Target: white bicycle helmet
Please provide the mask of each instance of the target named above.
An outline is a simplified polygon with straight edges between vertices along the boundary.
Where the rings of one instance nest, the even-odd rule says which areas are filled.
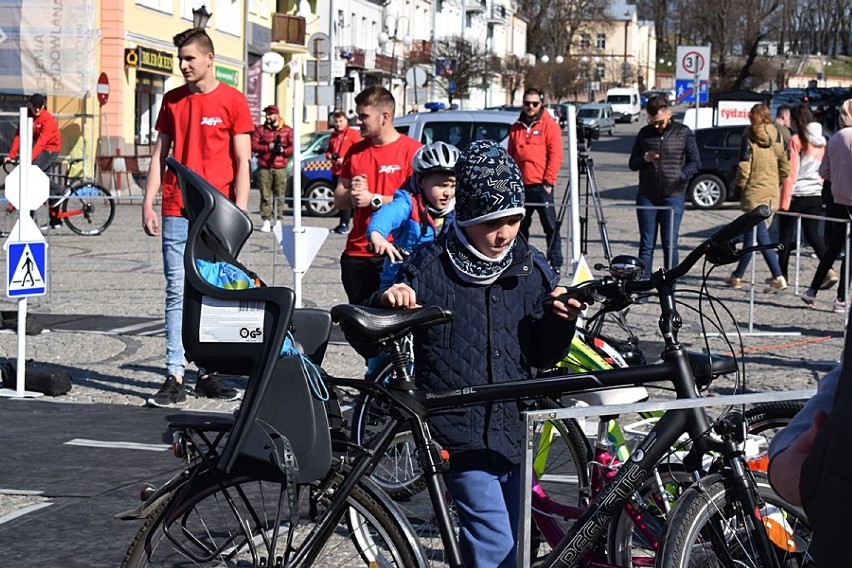
[[[412,161],[412,168],[414,173],[420,175],[428,173],[441,172],[454,172],[456,163],[460,155],[459,148],[441,141],[438,141],[422,146],[415,154]]]

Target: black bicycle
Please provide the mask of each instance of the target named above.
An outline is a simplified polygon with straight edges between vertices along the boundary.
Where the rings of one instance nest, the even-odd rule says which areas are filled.
[[[145,519],[122,565],[279,566],[328,565],[427,566],[434,558],[455,567],[462,565],[452,517],[440,482],[447,465],[444,453],[431,437],[426,421],[430,412],[461,406],[659,382],[671,382],[678,398],[697,398],[698,394],[686,351],[676,338],[680,322],[673,298],[672,284],[705,256],[713,264],[728,264],[739,257],[730,241],[769,216],[768,208],[760,208],[718,231],[673,269],[655,273],[650,280],[619,279],[592,283],[571,291],[584,301],[629,297],[635,293],[657,290],[661,308],[660,326],[666,345],[662,362],[645,366],[481,386],[469,389],[425,392],[417,390],[399,343],[415,327],[447,323],[452,315],[438,307],[401,312],[342,305],[331,309],[355,349],[383,344],[392,348],[396,374],[390,386],[358,380],[323,377],[332,390],[326,402],[298,356],[280,357],[291,322],[307,316],[293,310],[294,293],[282,287],[232,291],[215,288],[197,275],[195,259],[235,258],[251,231],[251,221],[198,176],[170,159],[169,166],[178,173],[190,222],[185,262],[184,346],[189,357],[205,367],[250,376],[242,406],[233,421],[205,420],[176,424],[176,454],[189,460],[186,470],[159,488],[146,487],[140,508],[121,517]],[[742,414],[730,413],[714,425],[702,408],[666,412],[541,566],[578,566],[595,560],[591,556],[606,548],[608,528],[684,433],[691,440],[683,468],[701,478],[688,502],[694,505],[707,495],[719,495],[694,518],[673,509],[668,533],[685,536],[665,540],[655,560],[687,558],[678,565],[807,566],[810,532],[802,511],[787,505],[749,471],[739,445],[744,435]],[[368,478],[387,451],[400,427],[411,429],[441,540],[426,551],[407,518]],[[385,431],[363,446],[350,443],[340,422],[334,389],[367,392],[386,401],[391,415]],[[211,325],[204,315],[205,307],[229,302],[237,312],[263,311],[258,342],[207,342],[198,328]],[[310,358],[321,360],[329,326],[296,322],[294,333]],[[770,533],[764,520],[781,516],[783,530]],[[708,452],[716,456],[709,471],[702,459]]]

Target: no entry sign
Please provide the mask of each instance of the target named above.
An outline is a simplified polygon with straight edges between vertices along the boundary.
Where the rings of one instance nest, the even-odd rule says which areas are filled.
[[[101,106],[105,105],[107,102],[109,97],[110,89],[108,77],[105,72],[102,72],[98,78],[96,89],[97,97],[98,101]]]

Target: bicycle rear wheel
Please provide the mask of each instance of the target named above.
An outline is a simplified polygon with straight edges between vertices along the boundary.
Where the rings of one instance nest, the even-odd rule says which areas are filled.
[[[289,524],[289,512],[284,484],[243,477],[226,477],[220,486],[210,471],[201,474],[186,492],[183,485],[164,497],[138,531],[122,563],[123,567],[155,567],[192,566],[217,567],[277,565],[276,558],[283,558],[285,566],[305,543],[306,538],[324,517],[310,497],[313,486],[299,486],[300,507],[298,527]],[[319,552],[302,565],[333,566],[371,565],[381,566],[418,567],[423,565],[421,551],[405,537],[410,530],[403,526],[398,514],[387,507],[375,490],[363,484],[358,484],[347,499],[348,508]]]
[[[72,186],[61,204],[61,211],[65,222],[72,231],[80,235],[89,236],[98,235],[104,232],[111,224],[115,215],[115,203],[108,190],[90,180],[83,180]]]
[[[659,565],[676,568],[736,566],[746,568],[763,568],[757,551],[756,530],[766,530],[779,566],[788,567],[815,567],[808,551],[812,536],[812,531],[803,511],[787,503],[774,492],[764,476],[755,473],[755,483],[762,505],[759,511],[764,527],[750,528],[750,520],[736,496],[731,483],[721,476],[715,476],[684,492],[670,516],[667,532],[659,552]]]
[[[11,213],[7,209],[8,201],[6,197],[5,187],[4,189],[0,190],[0,237],[8,237],[17,219],[17,214],[14,209]]]

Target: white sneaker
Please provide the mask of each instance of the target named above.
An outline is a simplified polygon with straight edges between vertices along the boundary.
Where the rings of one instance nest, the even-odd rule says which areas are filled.
[[[261,232],[267,233],[271,231],[271,225],[270,220],[266,219],[265,219],[260,229]]]
[[[279,229],[282,227],[282,223],[281,220],[277,220],[275,223],[274,227]]]

